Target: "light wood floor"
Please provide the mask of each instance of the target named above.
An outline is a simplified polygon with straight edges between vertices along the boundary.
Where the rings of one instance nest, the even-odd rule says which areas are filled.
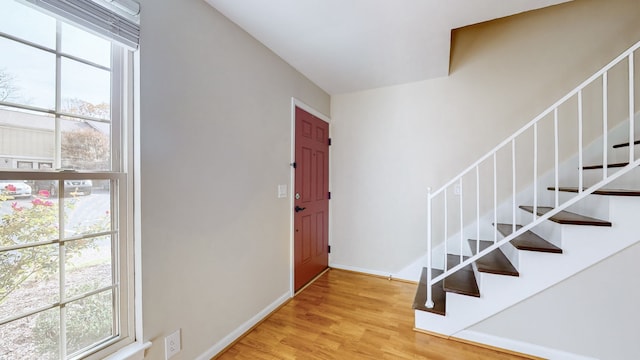
[[[395,360],[410,359],[521,359],[525,358],[413,331],[413,312],[411,306],[417,285],[338,270],[331,270],[322,276],[224,353],[216,357],[221,360],[238,359],[347,359],[391,359]]]

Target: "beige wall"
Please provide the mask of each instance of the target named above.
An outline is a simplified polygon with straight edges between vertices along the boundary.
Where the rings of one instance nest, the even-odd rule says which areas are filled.
[[[438,188],[630,46],[640,39],[640,3],[635,0],[577,0],[569,3],[464,28],[453,32],[450,77],[402,85],[334,96],[331,105],[333,148],[332,179],[332,264],[371,271],[395,273],[426,252],[426,187]],[[548,154],[549,147],[542,147],[543,154]],[[624,95],[618,103],[624,108]],[[508,177],[499,181],[510,184]]]
[[[142,0],[141,28],[141,177],[143,330],[145,339],[155,342],[148,353],[148,359],[164,359],[164,337],[181,327],[183,349],[175,359],[195,359],[290,290],[290,218],[289,199],[277,199],[277,184],[289,184],[290,170],[291,97],[296,97],[324,114],[329,114],[329,96],[255,40],[201,0]]]
[[[181,327],[183,350],[175,359],[194,359],[289,291],[289,199],[276,199],[276,185],[290,183],[290,100],[292,95],[328,115],[329,96],[201,0],[142,0],[141,79],[142,292],[145,339],[155,341],[147,356],[151,359],[163,359],[163,337]],[[334,97],[331,101],[332,129],[332,263],[390,272],[400,270],[425,250],[425,188],[439,186],[639,38],[637,0],[577,0],[569,4],[454,31],[450,77]]]

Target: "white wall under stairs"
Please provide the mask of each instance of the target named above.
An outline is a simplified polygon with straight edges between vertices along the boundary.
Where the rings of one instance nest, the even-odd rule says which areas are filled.
[[[640,256],[640,242],[628,248],[568,279],[453,336],[551,359],[599,359],[636,360],[640,351],[640,343],[638,339],[638,323],[640,319],[640,290],[636,280],[640,274],[640,265],[637,260]]]
[[[564,225],[548,222],[533,230],[543,236],[553,237],[552,241],[562,247],[564,254],[555,254],[518,251],[518,260],[520,277],[514,277],[480,273],[478,279],[481,295],[480,299],[451,293],[447,293],[447,315],[443,316],[417,310],[415,316],[415,328],[447,335],[455,336],[464,330],[568,278],[640,241],[640,197],[618,197],[593,195],[586,201],[598,203],[600,214],[606,213],[606,218],[614,224],[611,228],[590,226]],[[530,214],[522,212],[520,216],[529,216]],[[512,349],[517,351],[527,349]]]

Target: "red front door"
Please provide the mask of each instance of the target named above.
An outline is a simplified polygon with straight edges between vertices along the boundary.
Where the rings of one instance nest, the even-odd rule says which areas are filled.
[[[296,107],[295,120],[295,156],[294,229],[294,287],[297,291],[328,267],[328,205],[329,191],[328,186],[329,154],[329,124],[301,109]]]

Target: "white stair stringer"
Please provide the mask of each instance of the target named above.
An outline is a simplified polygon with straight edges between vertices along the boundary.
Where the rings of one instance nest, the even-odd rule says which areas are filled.
[[[640,241],[640,223],[637,216],[640,211],[640,197],[607,196],[601,205],[609,210],[608,218],[612,223],[613,227],[605,227],[574,225],[562,225],[545,221],[544,227],[557,227],[553,231],[560,234],[563,254],[557,254],[527,251],[519,251],[519,277],[506,276],[482,273],[478,281],[481,296],[478,298],[450,293],[446,293],[446,317],[421,310],[415,310],[415,328],[444,335],[451,336],[540,292]]]

